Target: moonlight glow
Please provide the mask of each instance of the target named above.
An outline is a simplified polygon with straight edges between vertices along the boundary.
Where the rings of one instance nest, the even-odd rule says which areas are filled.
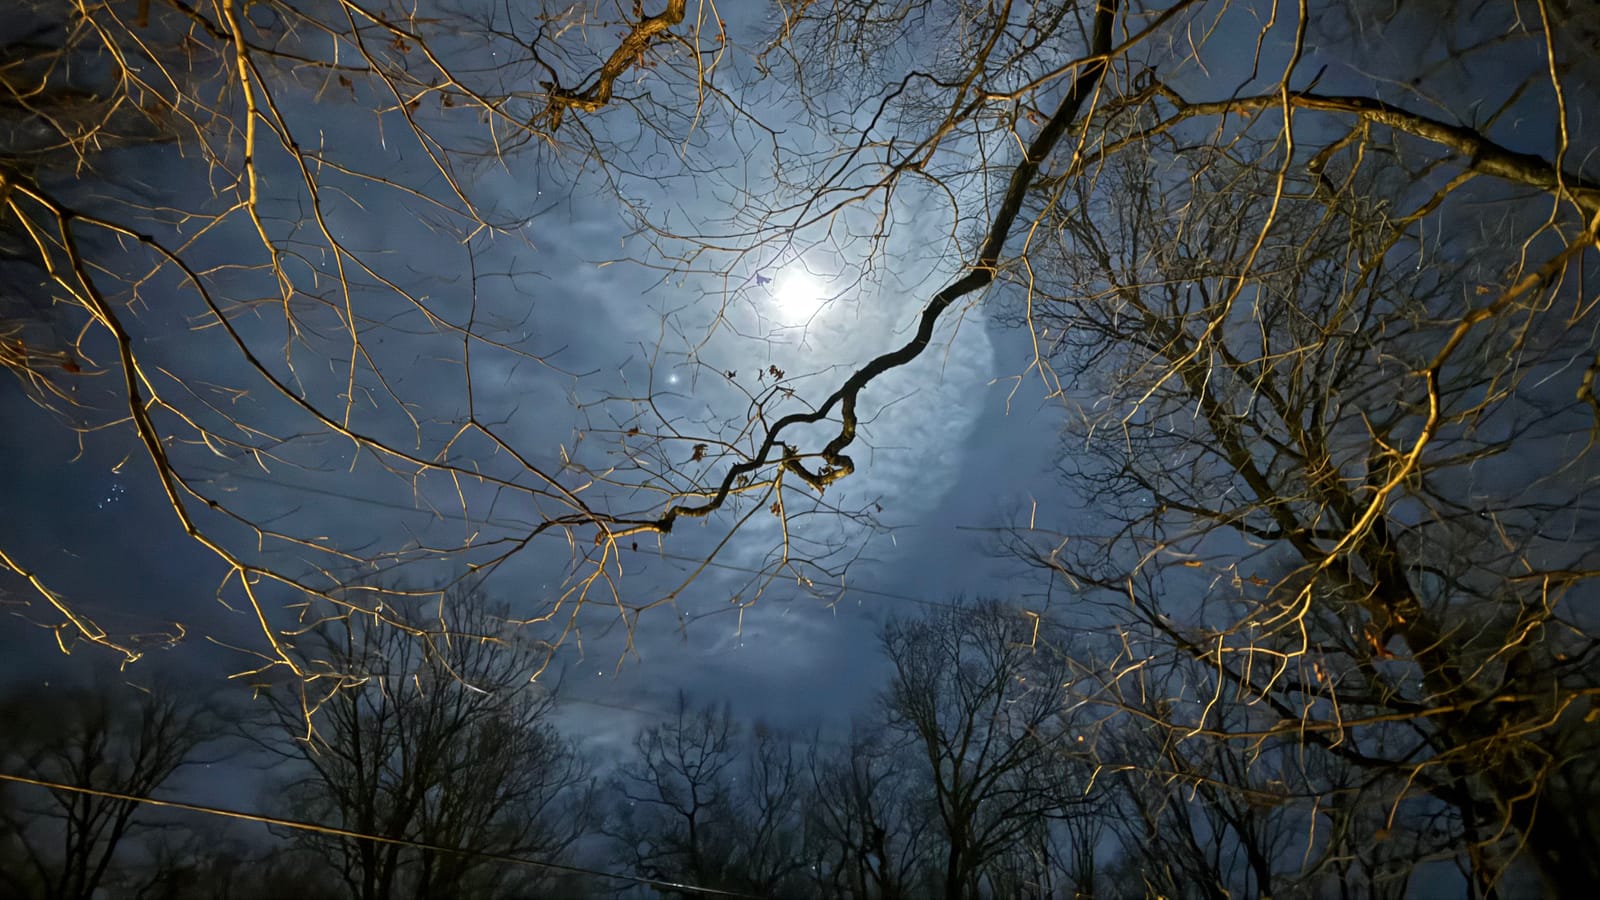
[[[826,298],[825,289],[819,280],[801,271],[789,271],[778,276],[773,287],[773,296],[778,314],[786,322],[793,323],[805,321],[818,312]]]

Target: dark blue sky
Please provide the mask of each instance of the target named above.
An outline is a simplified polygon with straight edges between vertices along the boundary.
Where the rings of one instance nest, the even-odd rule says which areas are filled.
[[[903,193],[872,272],[859,269],[864,243],[804,231],[810,245],[771,246],[729,266],[734,283],[693,272],[681,277],[615,260],[632,256],[660,264],[594,172],[562,154],[532,153],[463,165],[462,176],[485,219],[518,224],[462,244],[438,227],[449,216],[386,190],[327,190],[323,208],[333,236],[444,319],[504,344],[473,347],[474,411],[530,461],[555,470],[569,452],[597,470],[640,445],[622,431],[736,425],[770,366],[783,370],[800,398],[822,397],[854,366],[902,341],[922,304],[959,266],[950,215],[935,193]],[[775,517],[758,514],[673,603],[641,618],[632,653],[604,599],[581,617],[583,632],[562,651],[572,696],[645,708],[669,705],[678,689],[788,724],[843,718],[860,709],[882,680],[874,627],[886,616],[961,597],[1030,590],[1013,565],[993,559],[987,527],[1055,490],[1045,474],[1055,446],[1052,413],[1041,411],[1037,379],[1014,389],[1027,341],[973,303],[947,316],[933,353],[875,383],[865,397],[857,473],[825,496],[840,508],[871,509],[880,527],[867,529],[823,512],[791,521],[798,547],[827,546],[837,576],[801,590],[793,576],[772,578],[759,602],[739,615],[729,601],[753,594],[753,573],[772,570],[780,537]],[[1,389],[7,507],[23,512],[0,520],[0,545],[114,635],[184,633],[182,643],[151,653],[150,664],[221,675],[252,667],[264,643],[226,566],[182,534],[143,449],[126,426],[76,437],[8,381]],[[192,413],[204,400],[284,439],[263,444],[280,458],[220,457],[190,440],[174,451],[196,483],[263,522],[362,556],[461,543],[472,529],[513,538],[540,518],[525,498],[466,487],[470,525],[448,479],[431,477],[412,489],[285,404],[231,349],[191,293],[169,283],[145,287],[130,323],[148,366],[177,374],[197,392],[161,382]],[[367,375],[351,422],[401,447],[420,436],[425,455],[437,452],[466,411],[460,340],[391,292],[370,289],[354,294],[363,346],[384,380]],[[445,192],[398,115],[372,116],[336,85],[281,85],[278,101],[298,134],[314,134],[339,157],[401,183]],[[335,290],[297,310],[304,331],[291,340],[272,303],[235,311],[235,325],[274,375],[314,397],[336,418],[349,352]],[[627,603],[669,592],[728,530],[730,517],[684,521],[659,544],[645,535],[619,568]],[[106,191],[121,200],[151,196],[200,203],[195,162],[163,147],[120,152]],[[506,563],[489,578],[490,592],[532,615],[572,572],[565,541],[554,534]],[[290,246],[315,245],[295,167],[284,154],[260,153],[264,226]],[[633,202],[677,209],[662,218],[712,230],[743,213],[719,205],[720,192],[680,176],[657,184],[635,178],[624,187]],[[48,631],[17,627],[0,634],[9,677],[72,667],[95,647],[61,660]],[[252,222],[235,214],[191,248],[197,269],[261,258]],[[759,149],[710,133],[699,157],[729,168],[728,184],[761,178]],[[265,272],[219,268],[207,280],[224,304],[273,295]],[[385,576],[422,583],[463,574],[468,555],[414,560]],[[296,577],[338,561],[282,547],[263,558]],[[250,534],[197,508],[196,517],[247,558],[255,558]],[[331,265],[313,249],[287,271],[326,292]],[[17,619],[55,620],[17,579],[6,581]],[[625,116],[588,121],[604,141],[636,139]],[[476,441],[450,458],[492,469],[506,458]],[[793,151],[822,143],[797,131],[778,140]],[[294,602],[291,590],[264,584],[268,605]],[[722,134],[752,141],[762,136],[736,120]],[[602,487],[611,502],[625,509],[636,492]],[[672,165],[640,152],[642,175]],[[157,234],[173,242],[194,232],[183,223]],[[681,463],[690,451],[686,440],[662,451]],[[622,399],[654,392],[654,410]],[[753,32],[761,23],[733,21],[732,29]],[[385,390],[405,399],[415,424]],[[868,212],[841,221],[871,223]]]
[[[625,215],[606,180],[577,154],[533,150],[501,160],[461,161],[461,181],[503,232],[459,241],[460,220],[389,191],[329,192],[325,208],[334,236],[445,319],[504,345],[473,347],[474,411],[531,462],[555,472],[569,453],[597,472],[642,458],[626,430],[704,432],[744,424],[759,372],[778,367],[801,398],[824,397],[853,367],[903,341],[923,303],[958,270],[993,183],[971,169],[949,182],[965,216],[954,220],[941,189],[909,187],[895,199],[882,245],[861,239],[877,222],[867,209],[740,258],[717,251],[664,275],[665,258]],[[631,709],[666,709],[678,689],[792,726],[859,712],[884,679],[874,631],[884,617],[979,594],[1042,599],[1043,581],[996,551],[992,529],[1038,508],[1057,513],[1065,493],[1053,475],[1060,408],[1045,402],[1026,333],[993,320],[1009,286],[951,310],[930,353],[874,383],[865,396],[863,437],[852,450],[860,470],[824,496],[842,509],[873,509],[876,531],[826,513],[794,519],[795,537],[827,545],[844,577],[807,591],[780,575],[741,617],[729,601],[750,596],[752,572],[772,570],[779,523],[759,510],[676,602],[641,617],[631,653],[604,597],[581,616],[582,633],[563,647],[566,693],[608,706],[572,706],[573,729],[603,741],[627,735],[640,719]],[[218,677],[249,667],[263,640],[242,603],[221,562],[183,535],[131,430],[118,426],[78,439],[9,380],[0,383],[1,547],[116,634],[162,635],[182,621],[185,640],[153,654],[150,664]],[[385,574],[419,583],[461,575],[480,551],[455,555],[412,552],[525,533],[542,513],[526,495],[494,492],[433,476],[411,486],[308,422],[241,367],[217,330],[190,330],[204,319],[192,294],[156,283],[141,298],[136,339],[153,366],[167,367],[204,394],[209,383],[248,389],[223,408],[286,439],[272,447],[283,459],[219,458],[191,443],[180,452],[188,472],[260,520],[362,556],[403,551],[411,561]],[[681,174],[669,140],[642,134],[622,110],[585,119],[600,141],[636,146],[621,193],[661,223],[713,232],[753,221],[734,193],[768,180],[773,142],[794,152],[828,144],[828,134],[798,128],[773,139],[739,118],[709,122],[686,142],[696,163],[720,166],[714,179]],[[466,412],[460,336],[426,320],[406,298],[371,288],[355,294],[362,343],[385,380],[365,376],[351,419],[402,448],[409,438],[437,454]],[[373,95],[302,82],[278,97],[298,134],[315,135],[338,158],[431,193],[444,188],[396,114],[370,115]],[[270,302],[237,314],[237,325],[271,370],[338,413],[349,353],[335,291],[298,311],[312,328],[284,355],[285,326]],[[1389,82],[1390,70],[1442,55],[1420,21],[1398,20],[1383,29],[1357,65],[1343,66],[1345,48],[1312,49],[1304,73],[1328,64],[1323,90],[1359,85],[1426,106],[1426,89],[1491,96],[1472,73],[1443,64],[1423,86]],[[682,521],[661,542],[642,534],[617,571],[625,604],[663,597],[729,531],[731,516]],[[54,620],[30,589],[9,575],[0,580],[14,625],[0,631],[0,667],[10,680],[73,669],[94,647],[62,658],[48,632],[21,623]],[[108,193],[204,202],[196,162],[164,147],[118,153]],[[572,550],[551,534],[492,573],[488,591],[532,615],[571,574]],[[1248,81],[1250,41],[1222,32],[1206,50],[1206,65],[1166,73],[1196,94],[1225,96]],[[262,153],[264,206],[273,233],[287,243],[308,239],[296,170],[282,154]],[[193,248],[198,269],[261,259],[250,222],[237,215]],[[1496,131],[1510,147],[1540,152],[1548,134],[1548,103],[1530,95],[1524,114]],[[276,286],[260,271],[222,269],[209,281],[229,302],[271,296]],[[609,506],[647,508],[648,470],[634,468],[628,485],[592,488]],[[1292,22],[1269,34],[1254,91],[1277,77]],[[751,96],[760,117],[798,122],[782,90],[763,84]],[[449,458],[505,473],[507,456],[469,439]],[[329,559],[278,547],[266,559],[298,576]],[[331,271],[324,254],[289,266],[307,284]],[[668,444],[650,464],[690,464],[688,440]],[[249,534],[197,513],[249,557]],[[824,95],[841,121],[860,122],[867,113]],[[1235,27],[1261,11],[1238,4],[1224,22]],[[430,109],[439,128],[482,133]],[[272,605],[296,599],[282,586],[263,587]],[[735,36],[752,35],[764,22],[732,21]],[[733,58],[729,72],[748,77],[751,61]],[[807,292],[838,295],[808,309]]]

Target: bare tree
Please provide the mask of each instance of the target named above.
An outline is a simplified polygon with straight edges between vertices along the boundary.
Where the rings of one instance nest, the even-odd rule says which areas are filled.
[[[727,707],[692,708],[681,692],[674,720],[648,729],[635,738],[635,756],[621,766],[612,784],[614,808],[607,830],[624,857],[631,857],[640,875],[655,880],[776,897],[806,895],[808,880],[801,751],[795,750],[791,737],[759,723],[748,729],[736,723]]]
[[[932,816],[927,814],[925,786],[917,776],[913,761],[897,749],[876,725],[857,725],[842,751],[825,756],[816,744],[810,766],[813,795],[806,808],[815,832],[818,878],[827,896],[893,899],[916,897],[928,887],[923,878],[933,869]]]
[[[1075,760],[1074,736],[1064,715],[1066,669],[1058,655],[1034,646],[1039,620],[994,602],[925,619],[891,622],[883,632],[883,647],[896,673],[883,701],[888,728],[905,740],[929,792],[929,804],[942,830],[942,891],[951,900],[979,896],[994,879],[996,865],[1044,832],[1050,820],[1073,815],[1087,785]],[[1054,865],[1041,859],[1045,871]]]
[[[412,623],[418,638],[368,618],[339,616],[312,622],[296,648],[306,667],[322,675],[264,695],[277,733],[259,739],[289,764],[282,801],[297,817],[372,836],[374,840],[294,833],[294,840],[318,851],[333,865],[352,895],[362,898],[500,896],[514,875],[516,884],[534,884],[546,873],[508,870],[495,856],[555,863],[588,826],[587,766],[548,720],[555,699],[530,679],[544,666],[544,653],[506,636],[515,630],[482,594],[458,589],[442,605],[426,610],[383,592],[364,592],[376,602],[398,605],[387,614]]]
[[[1091,658],[1078,659],[1077,689],[1106,712],[1093,745],[1109,828],[1121,849],[1118,879],[1124,890],[1170,897],[1317,896],[1336,876],[1340,885],[1375,896],[1404,885],[1412,872],[1436,847],[1404,857],[1402,868],[1375,880],[1367,863],[1374,854],[1411,844],[1405,824],[1395,822],[1383,841],[1362,845],[1363,835],[1340,819],[1346,811],[1373,808],[1360,783],[1338,778],[1349,771],[1319,746],[1269,734],[1276,719],[1225,692],[1208,709],[1205,727],[1198,728],[1193,705],[1185,697],[1216,695],[1212,678],[1201,663],[1181,658],[1161,658],[1139,672],[1120,674]],[[1254,743],[1222,736],[1257,735]]]
[[[154,826],[138,799],[157,795],[181,769],[200,760],[196,753],[219,733],[209,711],[166,690],[115,683],[96,689],[57,689],[13,688],[0,703],[0,721],[6,722],[6,740],[0,743],[0,768],[7,774],[86,790],[42,791],[8,782],[0,803],[0,845],[5,847],[0,879],[8,895],[53,900],[89,900],[105,889],[134,890],[129,857],[136,836]]]
[[[1252,742],[1278,736],[1347,753],[1392,788],[1426,787],[1464,822],[1457,848],[1480,890],[1492,890],[1522,847],[1557,894],[1579,896],[1595,878],[1593,845],[1568,792],[1549,792],[1573,763],[1564,748],[1592,691],[1593,622],[1581,612],[1593,548],[1568,540],[1590,513],[1587,339],[1546,317],[1549,309],[1588,302],[1568,275],[1593,242],[1528,236],[1518,252],[1498,252],[1458,229],[1436,230],[1441,218],[1470,221],[1469,203],[1511,203],[1505,186],[1463,187],[1474,174],[1491,171],[1532,186],[1543,176],[1577,185],[1556,218],[1582,230],[1594,209],[1582,177],[1525,157],[1516,171],[1481,168],[1500,151],[1482,135],[1451,132],[1478,147],[1468,162],[1425,152],[1431,137],[1403,115],[1360,121],[1344,135],[1293,150],[1271,146],[1282,125],[1248,126],[1222,148],[1168,132],[1194,109],[1166,94],[1154,110],[1108,111],[1105,129],[1142,149],[1102,163],[1097,179],[1068,183],[1034,262],[1038,275],[1023,313],[1052,344],[1045,365],[1079,413],[1064,466],[1075,492],[1113,528],[1033,533],[1023,553],[1079,584],[1109,591],[1123,602],[1128,627],[1150,630],[1167,646],[1142,652],[1183,654],[1217,674],[1186,700],[1200,711],[1170,728]],[[1273,722],[1223,716],[1230,699],[1256,704]],[[1515,212],[1481,223],[1485,235],[1521,228]]]

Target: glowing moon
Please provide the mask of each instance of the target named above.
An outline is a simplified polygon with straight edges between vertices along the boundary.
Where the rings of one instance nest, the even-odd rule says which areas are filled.
[[[779,275],[774,286],[773,294],[778,312],[787,322],[799,322],[807,320],[818,311],[826,300],[825,288],[818,280],[800,271],[792,271]]]

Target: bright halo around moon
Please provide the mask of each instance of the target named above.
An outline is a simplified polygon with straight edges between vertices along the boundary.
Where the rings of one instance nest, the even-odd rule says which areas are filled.
[[[791,271],[780,274],[775,280],[772,291],[778,316],[786,323],[795,324],[807,321],[820,310],[827,298],[825,288],[821,281],[802,271]]]

